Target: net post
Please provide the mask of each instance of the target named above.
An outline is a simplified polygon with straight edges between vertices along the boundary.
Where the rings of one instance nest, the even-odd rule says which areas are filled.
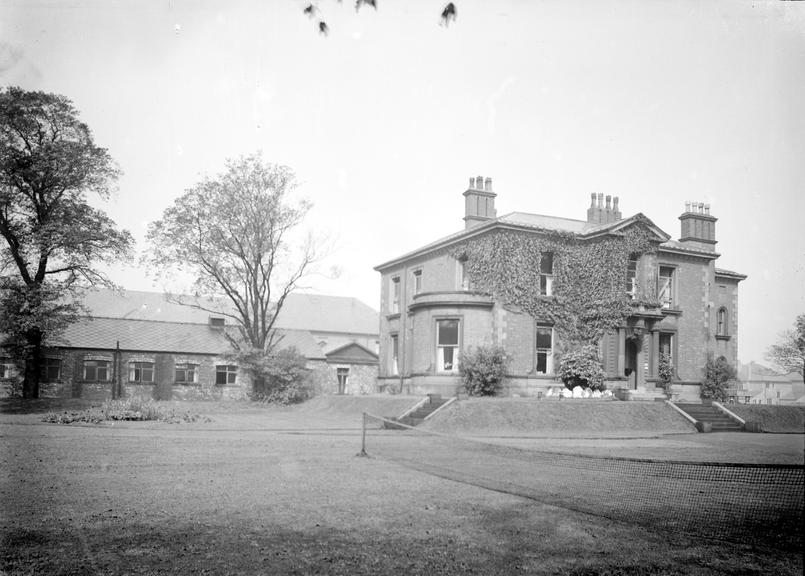
[[[363,457],[369,457],[365,450],[366,438],[366,425],[367,413],[363,411],[362,416],[362,430],[361,451],[356,456]]]

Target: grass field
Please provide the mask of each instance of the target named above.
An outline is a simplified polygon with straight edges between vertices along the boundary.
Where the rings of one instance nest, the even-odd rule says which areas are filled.
[[[38,415],[7,409],[0,415],[2,571],[6,574],[354,574],[643,574],[802,574],[802,551],[751,546],[657,531],[440,478],[377,458],[358,458],[360,406],[337,406],[321,402],[301,408],[285,409],[239,404],[202,406],[215,422],[178,425],[135,423],[94,426],[41,424]],[[741,446],[701,445],[724,459]],[[795,460],[803,452],[792,444],[777,450]],[[684,434],[662,438],[669,443],[706,437]],[[746,434],[746,438],[792,439],[788,436]],[[626,455],[632,446],[609,447]],[[373,411],[385,411],[379,400]],[[387,408],[396,414],[398,404]]]

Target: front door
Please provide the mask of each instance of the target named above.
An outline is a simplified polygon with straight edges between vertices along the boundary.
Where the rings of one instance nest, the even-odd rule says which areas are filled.
[[[624,375],[627,379],[629,389],[637,389],[637,368],[638,344],[636,340],[632,338],[626,339],[625,354],[625,366]]]

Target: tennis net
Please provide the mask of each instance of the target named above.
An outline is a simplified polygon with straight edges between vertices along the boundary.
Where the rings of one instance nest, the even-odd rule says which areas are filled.
[[[803,494],[805,490],[804,467],[799,465],[709,463],[592,456],[499,445],[476,439],[443,434],[403,425],[395,421],[364,413],[362,452],[370,456],[395,462],[410,468],[444,478],[515,495],[576,511],[645,526],[658,531],[676,531],[711,538],[785,549],[802,549]]]

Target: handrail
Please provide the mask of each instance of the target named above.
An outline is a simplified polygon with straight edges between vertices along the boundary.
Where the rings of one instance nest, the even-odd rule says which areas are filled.
[[[423,420],[424,421],[428,420],[430,418],[443,409],[453,403],[457,400],[457,397],[452,397],[449,399],[435,410],[426,416]]]
[[[422,406],[430,401],[430,397],[426,396],[416,404],[408,409],[396,418],[399,420],[407,416],[415,411]]]
[[[736,421],[742,425],[746,425],[746,421],[729,410],[725,407],[719,402],[713,400],[712,405],[714,406],[726,415]]]
[[[668,400],[663,401],[670,406],[675,410],[681,414],[688,420],[695,425],[698,421],[686,412],[677,406],[672,402]]]

